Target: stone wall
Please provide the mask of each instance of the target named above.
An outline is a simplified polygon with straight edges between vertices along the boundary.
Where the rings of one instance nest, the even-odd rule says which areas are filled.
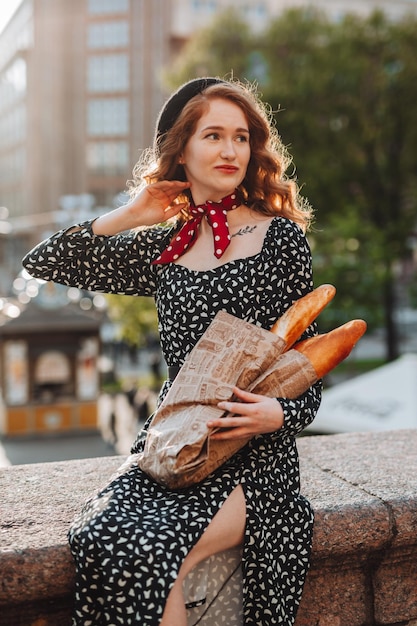
[[[299,439],[301,463],[302,491],[312,502],[316,516],[312,563],[297,621],[298,626],[417,626],[417,430],[401,430],[381,433],[306,437]],[[122,460],[119,456],[93,459],[8,467],[0,470],[1,505],[0,512],[0,626],[66,626],[70,624],[70,610],[74,570],[66,539],[66,532],[73,517],[89,494],[105,483]]]

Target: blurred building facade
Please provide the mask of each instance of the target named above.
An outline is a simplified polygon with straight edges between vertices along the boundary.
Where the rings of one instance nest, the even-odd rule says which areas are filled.
[[[140,151],[152,142],[156,115],[166,95],[161,77],[162,70],[173,60],[193,31],[209,22],[216,13],[228,7],[238,8],[254,29],[260,29],[284,9],[308,4],[325,9],[336,19],[347,11],[368,12],[378,7],[394,18],[417,9],[417,1],[351,0],[216,0],[23,0],[0,36],[0,294],[7,294],[12,278],[20,272],[20,259],[34,243],[60,226],[112,208],[117,205]]]
[[[240,11],[243,16],[255,31],[264,28],[272,18],[277,16],[285,10],[293,8],[311,7],[325,11],[332,19],[338,20],[348,13],[353,13],[365,16],[377,9],[381,10],[392,19],[399,19],[408,13],[417,14],[417,0],[244,0],[171,0],[172,12],[171,35],[180,38],[188,38],[193,29],[201,27],[206,21],[211,19],[218,12],[227,8],[232,7]]]
[[[152,139],[154,114],[164,99],[157,72],[169,58],[168,33],[170,3],[165,0],[142,1],[120,0],[24,0],[0,37],[0,203],[8,209],[7,221],[12,230],[2,236],[2,257],[20,259],[34,241],[56,228],[66,212],[69,217],[87,213],[91,207],[114,207],[116,195],[124,190],[129,173],[138,156],[138,149]]]

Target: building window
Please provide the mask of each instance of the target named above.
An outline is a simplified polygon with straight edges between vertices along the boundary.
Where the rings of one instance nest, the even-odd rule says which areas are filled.
[[[27,216],[27,205],[28,203],[23,183],[20,181],[19,185],[8,191],[2,191],[1,198],[2,205],[8,208],[10,217]],[[13,245],[14,247],[13,254],[16,254],[16,248],[19,244],[19,238],[13,238]],[[0,161],[0,171],[2,171],[2,165]],[[10,180],[5,181],[10,185]],[[10,244],[11,237],[7,240]],[[17,256],[22,256],[18,254]]]
[[[15,103],[16,100],[25,96],[26,92],[26,62],[22,59],[17,58],[2,75],[0,79],[0,110],[3,110]]]
[[[125,98],[105,98],[101,99],[93,99],[88,102],[87,129],[87,134],[92,137],[126,135],[129,133],[129,101]]]
[[[126,12],[129,10],[129,0],[88,0],[88,12],[91,14],[110,14]]]
[[[86,153],[87,166],[90,172],[96,174],[115,175],[126,174],[129,166],[129,150],[128,143],[124,141],[98,141],[87,144],[87,155]]]
[[[26,137],[27,127],[26,108],[25,103],[21,103],[0,116],[0,143],[3,149],[7,147],[11,147],[24,141]]]
[[[26,2],[21,2],[19,9],[19,18],[15,20],[10,21],[7,28],[1,33],[0,44],[0,67],[2,71],[8,64],[12,62],[14,58],[33,46],[34,34],[33,32],[34,28],[32,10],[32,3]],[[2,0],[2,5],[5,5],[5,0]]]
[[[105,48],[114,48],[127,47],[129,44],[129,25],[127,21],[116,21],[112,22],[103,22],[90,24],[88,28],[88,46],[90,49]]]
[[[26,174],[26,151],[21,145],[13,149],[6,152],[0,156],[0,184],[12,184],[21,183]],[[2,194],[2,203],[6,202],[5,201]]]
[[[193,0],[193,9],[199,12],[210,14],[215,13],[219,9],[217,0]]]
[[[98,55],[90,56],[88,62],[88,92],[105,92],[126,91],[129,87],[129,60],[127,54],[109,54],[107,55]]]

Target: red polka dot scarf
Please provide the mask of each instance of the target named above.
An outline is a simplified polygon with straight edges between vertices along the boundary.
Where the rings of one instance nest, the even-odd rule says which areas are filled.
[[[167,247],[162,253],[152,264],[165,264],[176,260],[188,250],[195,242],[198,236],[198,229],[203,217],[206,217],[208,223],[211,227],[213,232],[214,248],[214,254],[218,259],[223,255],[230,242],[230,236],[227,218],[227,211],[235,209],[242,204],[242,197],[237,188],[233,193],[225,197],[218,203],[209,200],[206,203],[199,205],[190,204],[190,212],[193,218],[185,223]]]

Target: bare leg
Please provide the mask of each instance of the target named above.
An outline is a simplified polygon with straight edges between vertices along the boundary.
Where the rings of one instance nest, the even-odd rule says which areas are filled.
[[[183,581],[187,574],[200,562],[214,554],[243,544],[246,519],[246,504],[242,487],[238,485],[232,492],[209,524],[203,535],[184,560],[175,583],[169,594],[160,626],[187,626],[187,621],[183,589]]]

